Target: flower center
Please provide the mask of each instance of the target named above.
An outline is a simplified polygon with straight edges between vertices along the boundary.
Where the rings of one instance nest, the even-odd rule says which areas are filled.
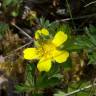
[[[43,57],[47,58],[50,58],[50,60],[53,56],[53,51],[56,50],[56,46],[52,43],[50,42],[46,42],[42,44],[38,49],[40,50],[37,52],[41,54],[41,57],[45,56]]]

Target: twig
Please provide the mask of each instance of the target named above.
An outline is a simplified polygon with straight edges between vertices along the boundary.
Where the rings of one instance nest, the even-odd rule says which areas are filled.
[[[29,45],[34,41],[32,39],[31,41],[21,46],[13,51],[11,51],[9,55],[5,56],[4,59],[6,59],[11,56],[15,54],[14,53],[25,47]]]
[[[12,22],[11,24],[19,30],[20,32],[31,40],[33,40],[33,38],[29,35],[27,33],[14,23]]]
[[[95,16],[96,16],[96,13],[94,13],[94,14],[82,16],[74,18],[69,18],[58,20],[54,21],[58,23],[59,22],[64,22],[72,20],[76,20],[88,18]]]
[[[96,3],[96,1],[93,1],[89,3],[84,6],[85,7],[87,7],[95,3]]]
[[[69,93],[64,95],[65,96],[69,96],[79,92],[90,88],[94,86],[96,86],[96,83],[89,85],[85,87],[81,88]]]

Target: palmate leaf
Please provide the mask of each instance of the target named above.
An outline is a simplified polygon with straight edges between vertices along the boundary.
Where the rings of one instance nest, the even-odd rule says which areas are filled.
[[[60,23],[58,23],[54,21],[55,22],[51,22],[48,26],[48,28],[50,32],[50,34],[55,35],[58,30],[57,31],[59,24]]]
[[[56,96],[90,96],[88,95],[92,96],[94,96],[92,95],[96,93],[95,91],[96,87],[95,89],[93,85],[93,88],[91,87],[92,88],[88,88],[88,87],[90,83],[89,81],[81,81],[72,83],[68,86],[68,90],[66,94],[64,91],[58,91],[53,95]]]
[[[35,85],[35,73],[34,75],[35,71],[35,65],[33,64],[27,64],[26,69],[25,78],[26,76],[25,81],[25,85],[32,87],[36,86]]]
[[[87,50],[94,49],[96,46],[96,27],[95,27],[91,25],[90,25],[89,29],[88,27],[85,27],[85,34],[76,36],[71,38],[73,39],[71,40],[75,40],[73,41],[73,45],[71,44],[72,47],[71,48],[79,50],[82,49],[80,50],[85,49],[89,49]],[[69,48],[70,50],[70,47]]]
[[[33,89],[31,87],[27,86],[24,84],[19,84],[21,85],[17,85],[15,86],[16,92],[17,93],[25,92],[29,92]]]
[[[50,23],[49,24],[49,20],[44,20],[46,19],[42,17],[41,19],[40,17],[39,23],[42,28],[47,28]]]
[[[67,23],[63,24],[58,23],[60,22],[55,22],[55,21],[51,23],[50,24],[48,27],[48,28],[50,32],[50,34],[55,35],[58,31],[62,31],[68,35],[68,39],[69,38],[71,37],[69,36],[71,31],[71,29]]]
[[[35,78],[34,74],[35,68],[34,64],[27,64],[26,68],[25,77],[25,83],[23,84],[16,85],[15,89],[16,87],[16,92],[32,92],[33,89],[34,91],[35,87],[35,82],[34,78]]]
[[[42,19],[41,17],[39,21],[40,27],[45,28],[47,28],[51,34],[55,34],[56,32],[57,27],[58,29],[59,23],[55,22],[49,22],[51,21],[44,19],[42,16]]]
[[[88,29],[90,33],[94,36],[95,35],[96,37],[96,27],[92,25],[91,26],[90,24]]]
[[[80,53],[80,50],[86,49],[87,50],[87,54],[86,54],[88,57],[89,62],[87,63],[92,64],[96,64],[96,27],[92,25],[90,25],[90,26],[85,28],[85,34],[76,36],[74,38],[72,37],[74,39],[72,44],[71,42],[73,41],[69,41],[69,45],[70,45],[69,47],[67,42],[67,49],[71,51],[74,50],[72,51],[76,50],[74,51],[79,51]]]
[[[78,49],[82,49],[86,48],[87,49],[95,47],[91,40],[89,39],[91,38],[89,38],[85,35],[81,36],[77,36],[76,39],[76,40],[74,44],[74,45],[78,47]]]
[[[56,77],[57,76],[49,77],[44,73],[43,75],[42,73],[42,75],[38,77],[38,79],[36,83],[36,86],[34,87],[41,88],[46,88],[53,87],[58,84],[59,84],[60,80],[59,78],[58,80],[58,76]]]
[[[89,61],[88,64],[94,64],[95,66],[96,62],[96,52],[92,52],[90,53],[89,51],[88,56]]]
[[[92,47],[88,49],[88,57],[89,61],[88,64],[96,64],[96,51],[95,53],[96,47],[96,27],[92,25],[90,25],[88,29],[87,26],[85,29],[86,33],[89,38],[89,39],[91,42],[90,46],[92,44],[94,45]]]
[[[53,87],[59,84],[61,80],[63,77],[63,76],[64,75],[60,74],[60,66],[57,64],[53,64],[52,68],[48,73],[44,72],[43,72],[40,74],[39,75],[36,82],[36,87],[41,89],[42,87],[42,89],[45,88]]]
[[[92,34],[88,28],[86,26],[85,30],[86,34],[90,41],[95,47],[96,45],[96,40],[95,37],[96,39],[96,34]]]
[[[57,31],[62,31],[68,35],[68,37],[71,33],[71,29],[70,26],[66,23],[62,24],[60,24],[60,27],[59,25]]]

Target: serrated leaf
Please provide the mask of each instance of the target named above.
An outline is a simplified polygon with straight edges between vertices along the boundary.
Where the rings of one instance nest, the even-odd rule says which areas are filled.
[[[16,85],[15,88],[17,93],[24,92],[30,92],[31,87],[30,89],[30,87],[23,84],[24,85]]]

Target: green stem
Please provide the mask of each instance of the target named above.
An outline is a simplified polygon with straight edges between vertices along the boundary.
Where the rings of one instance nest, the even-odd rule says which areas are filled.
[[[71,11],[70,4],[69,6],[68,0],[66,0],[67,6],[69,11],[70,17],[73,18]],[[72,19],[72,23],[75,31],[76,31],[76,27],[74,22],[73,19]]]

